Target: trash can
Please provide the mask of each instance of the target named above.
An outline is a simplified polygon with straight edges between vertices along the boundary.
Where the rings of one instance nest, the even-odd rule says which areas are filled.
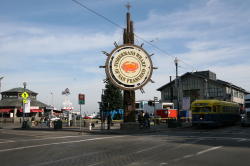
[[[60,120],[56,120],[58,121],[54,121],[54,129],[62,129],[62,121]]]
[[[23,121],[22,125],[22,129],[26,129],[30,128],[30,125],[28,121]]]

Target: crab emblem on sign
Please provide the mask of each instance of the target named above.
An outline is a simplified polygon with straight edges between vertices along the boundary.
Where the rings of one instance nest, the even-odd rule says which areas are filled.
[[[140,89],[150,80],[152,75],[153,65],[150,57],[146,51],[141,47],[134,45],[130,44],[126,44],[117,47],[110,53],[112,54],[108,54],[108,58],[107,58],[105,67],[107,76],[110,81],[116,86],[124,90],[135,90]]]

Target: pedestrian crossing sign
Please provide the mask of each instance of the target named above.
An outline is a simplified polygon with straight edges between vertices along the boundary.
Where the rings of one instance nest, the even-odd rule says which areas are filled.
[[[21,96],[22,96],[23,99],[27,99],[29,96],[30,95],[26,92],[23,92]]]
[[[26,104],[28,103],[28,99],[23,99],[23,103]]]

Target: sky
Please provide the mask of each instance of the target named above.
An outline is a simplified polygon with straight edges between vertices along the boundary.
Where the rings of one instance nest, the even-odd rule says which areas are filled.
[[[99,65],[104,65],[106,58],[102,51],[111,52],[114,47],[114,43],[123,44],[122,36],[123,30],[119,27],[125,27],[125,17],[127,10],[124,6],[129,2],[132,7],[130,11],[134,25],[135,34],[140,37],[135,37],[135,44],[140,45],[144,43],[144,48],[149,54],[154,53],[152,59],[154,66],[159,68],[153,71],[152,79],[156,83],[148,83],[144,88],[145,93],[136,90],[136,100],[149,100],[157,96],[160,100],[160,93],[156,89],[169,82],[169,76],[175,76],[175,70],[174,57],[179,58],[179,75],[187,72],[209,70],[217,74],[217,78],[231,83],[250,91],[250,64],[250,0],[129,0],[77,0],[92,10],[104,16],[119,26],[115,25],[87,10],[71,0],[0,0],[0,77],[4,77],[1,83],[1,91],[23,86],[23,82],[27,82],[27,88],[38,93],[37,99],[45,103],[61,108],[64,97],[61,92],[68,87],[71,93],[69,97],[73,104],[76,111],[79,110],[78,99],[78,94],[83,92],[86,96],[86,104],[81,108],[86,113],[98,112],[98,102],[105,85],[102,80],[106,78],[105,69],[99,69]],[[152,43],[155,47],[146,42]]]

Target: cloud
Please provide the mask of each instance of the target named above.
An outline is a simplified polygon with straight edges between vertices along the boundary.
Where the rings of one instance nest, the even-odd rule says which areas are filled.
[[[114,33],[109,34],[99,33],[93,33],[89,34],[81,33],[67,32],[53,33],[46,30],[40,29],[36,27],[32,28],[30,27],[26,29],[22,27],[20,28],[14,29],[6,34],[2,34],[3,36],[0,42],[0,55],[19,55],[21,49],[21,53],[26,56],[46,55],[50,54],[51,55],[56,54],[58,55],[63,54],[67,54],[82,51],[94,50],[94,49],[106,47],[110,46],[111,42],[118,38],[118,34]],[[25,34],[22,33],[24,31],[21,29],[25,29]],[[19,30],[21,33],[18,33]],[[13,25],[9,25],[12,27]]]
[[[179,65],[181,73],[197,70],[211,70],[219,75],[224,72],[225,76],[221,78],[227,81],[231,81],[244,88],[250,89],[247,79],[244,75],[248,72],[249,68],[248,65],[250,60],[249,56],[250,48],[250,41],[249,28],[250,24],[249,19],[250,11],[243,7],[249,3],[233,3],[233,1],[224,1],[210,0],[203,4],[199,3],[190,5],[188,9],[170,13],[157,13],[155,10],[148,14],[148,19],[137,23],[137,30],[140,31],[139,36],[145,39],[150,40],[157,38],[159,39],[152,44],[161,45],[162,50],[166,50],[167,54],[155,49],[157,52],[155,56],[159,56],[154,61],[159,68],[159,72],[155,74],[157,79],[168,78],[168,75],[174,75],[173,57],[177,57],[181,60]],[[233,72],[238,77],[231,77]],[[180,53],[177,51],[181,49],[185,50]]]
[[[250,66],[247,64],[235,64],[237,65],[225,66],[215,66],[211,67],[212,72],[213,71],[216,71],[217,77],[218,79],[225,80],[243,88],[243,89],[247,89],[245,90],[250,91],[250,86],[249,81],[250,83],[250,78],[247,73],[250,71]]]

